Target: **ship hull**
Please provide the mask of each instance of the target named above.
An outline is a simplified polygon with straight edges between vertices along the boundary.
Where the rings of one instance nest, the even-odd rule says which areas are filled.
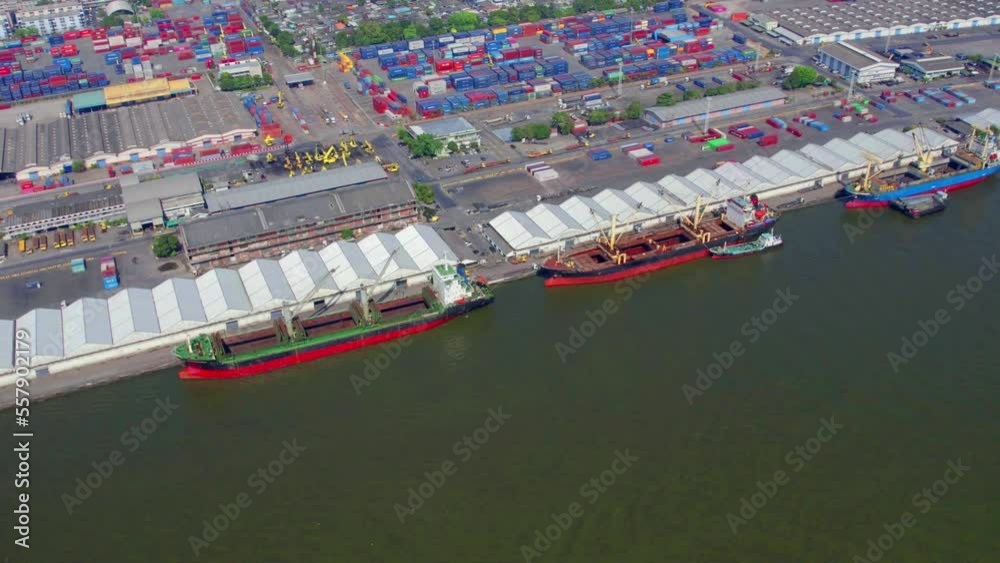
[[[708,257],[710,253],[709,249],[719,247],[726,244],[738,244],[752,239],[773,228],[776,220],[770,219],[747,229],[712,241],[706,245],[695,245],[651,256],[621,265],[612,265],[600,270],[586,271],[561,270],[551,269],[544,266],[539,269],[539,273],[544,279],[544,286],[549,287],[596,284],[616,281],[651,272],[688,262]]]
[[[781,247],[781,244],[771,246],[738,254],[712,254],[712,260],[730,260],[759,255]]]
[[[845,207],[854,208],[888,207],[893,200],[903,198],[933,193],[940,191],[948,193],[976,185],[986,180],[1000,170],[1000,165],[988,168],[961,173],[948,177],[924,182],[896,190],[875,194],[861,193],[851,193],[852,199],[845,203]]]
[[[433,329],[455,318],[491,304],[495,298],[491,296],[470,300],[463,304],[450,307],[438,315],[426,317],[384,327],[377,327],[371,330],[339,339],[335,338],[312,344],[306,344],[298,348],[285,350],[247,360],[207,361],[185,361],[185,365],[179,373],[180,379],[232,379],[252,376],[308,362],[322,358],[394,340]]]

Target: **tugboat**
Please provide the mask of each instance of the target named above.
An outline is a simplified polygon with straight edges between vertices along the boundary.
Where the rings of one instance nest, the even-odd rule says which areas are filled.
[[[755,254],[759,254],[771,249],[779,247],[783,245],[783,241],[781,235],[775,235],[772,230],[764,233],[755,240],[731,246],[727,245],[710,249],[713,259],[717,260],[738,258]]]

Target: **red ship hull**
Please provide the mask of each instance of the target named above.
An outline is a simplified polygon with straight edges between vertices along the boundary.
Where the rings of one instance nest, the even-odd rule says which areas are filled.
[[[273,360],[231,368],[213,369],[202,368],[194,365],[187,365],[179,373],[180,379],[231,379],[251,376],[315,360],[321,358],[370,346],[426,331],[437,327],[453,319],[455,315],[436,319],[427,323],[387,332],[347,342],[339,343],[331,346],[282,357]]]
[[[564,277],[549,277],[544,280],[544,287],[551,287],[594,284],[616,281],[659,270],[691,261],[704,258],[709,256],[708,250],[698,250],[681,256],[633,268],[600,275]]]

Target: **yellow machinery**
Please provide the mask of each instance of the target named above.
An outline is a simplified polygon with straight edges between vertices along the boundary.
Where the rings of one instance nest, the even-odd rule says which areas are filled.
[[[350,135],[348,144],[350,148],[355,148],[359,145],[356,141],[354,134]]]
[[[265,159],[267,163],[271,163],[275,162],[276,159],[273,153],[267,153]]]
[[[322,156],[322,162],[327,165],[330,164],[334,164],[338,161],[338,157],[336,149],[336,145],[330,145]]]
[[[275,140],[272,136],[268,135],[267,135],[264,140],[265,145],[268,147],[274,146],[273,145],[275,141]]]
[[[372,154],[376,151],[372,145],[369,141],[365,140],[363,143],[364,149],[366,153]]]
[[[339,53],[338,67],[341,72],[351,72],[354,67],[354,62],[344,51]]]
[[[349,155],[349,152],[342,152],[341,155],[341,159],[343,163],[343,166],[346,167],[347,165],[347,159]]]
[[[385,170],[390,173],[395,173],[399,171],[399,167],[398,163],[393,162],[388,164],[383,165],[384,170]]]
[[[279,109],[283,109],[286,105],[282,94],[280,90],[279,89],[278,97],[277,106]]]
[[[60,199],[70,197],[71,195],[75,195],[75,192],[70,192],[66,191],[68,192],[64,192],[58,196],[57,195],[57,199]]]
[[[923,128],[919,127],[911,133],[918,157],[917,164],[917,168],[922,172],[927,172],[932,162],[932,157]]]
[[[303,164],[301,156],[297,151],[295,154],[295,163],[296,169],[300,170],[301,171],[303,167]]]

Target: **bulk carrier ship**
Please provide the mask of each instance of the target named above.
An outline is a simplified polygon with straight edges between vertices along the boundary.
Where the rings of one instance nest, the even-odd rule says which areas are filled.
[[[602,231],[596,243],[547,260],[539,269],[547,287],[601,283],[623,279],[709,256],[711,249],[725,245],[733,245],[752,240],[774,227],[779,215],[765,205],[754,195],[749,199],[741,197],[728,200],[724,213],[720,216],[706,219],[699,199],[692,217],[682,216],[677,224],[659,226],[649,231],[637,231],[627,234],[616,233],[616,216],[612,216],[611,230],[607,234]]]
[[[869,163],[864,177],[859,182],[845,186],[845,192],[849,199],[844,206],[852,208],[884,207],[890,205],[893,201],[925,194],[945,193],[968,187],[984,181],[1000,170],[1000,164],[996,152],[996,138],[992,136],[990,131],[981,131],[974,128],[969,136],[967,145],[954,153],[935,162],[926,145],[913,133],[913,137],[918,159],[915,164],[885,177],[876,176],[873,172],[874,167],[883,163],[872,155],[866,153]]]
[[[175,348],[174,354],[185,364],[179,375],[183,379],[226,379],[250,376],[430,330],[452,319],[493,303],[494,295],[482,280],[468,280],[463,267],[437,266],[432,272],[432,282],[417,295],[377,304],[368,299],[365,292],[345,310],[301,318],[286,308],[281,311],[281,317],[273,320],[269,326],[239,334],[202,334]]]

